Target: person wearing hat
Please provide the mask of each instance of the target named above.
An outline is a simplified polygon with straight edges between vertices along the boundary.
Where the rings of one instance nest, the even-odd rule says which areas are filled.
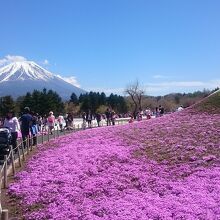
[[[29,107],[25,107],[24,109],[24,113],[21,117],[20,119],[21,125],[21,131],[23,143],[24,149],[26,146],[26,139],[28,139],[29,138],[30,128],[32,124],[33,119],[30,113],[30,109]]]
[[[11,141],[13,149],[15,149],[17,147],[17,143],[18,133],[20,129],[20,125],[18,120],[16,116],[15,118],[14,112],[10,110],[7,114],[5,118],[3,126],[9,129],[11,133],[11,137],[12,137]],[[17,153],[17,150],[16,151]]]
[[[49,115],[47,119],[47,121],[49,129],[50,134],[53,134],[52,131],[54,129],[55,123],[55,115],[54,117],[52,110],[51,112],[50,110]]]

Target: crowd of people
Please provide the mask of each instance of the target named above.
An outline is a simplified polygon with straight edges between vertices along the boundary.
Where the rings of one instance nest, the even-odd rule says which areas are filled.
[[[163,107],[160,104],[158,108],[157,106],[155,109],[155,111],[153,111],[149,108],[148,108],[145,110],[141,110],[135,113],[117,114],[116,115],[115,111],[109,108],[107,108],[104,114],[98,113],[93,114],[90,109],[86,112],[83,112],[82,116],[83,122],[83,126],[85,129],[88,125],[89,129],[92,125],[92,121],[95,120],[96,120],[98,126],[101,126],[101,123],[99,123],[103,120],[105,121],[107,126],[114,125],[115,125],[116,119],[125,118],[130,118],[129,123],[133,122],[136,118],[138,122],[139,121],[143,119],[143,118],[150,119],[153,117],[159,117],[163,116],[165,112]]]
[[[163,116],[165,112],[164,107],[163,108],[160,104],[158,108],[157,106],[154,111],[149,108],[145,109],[146,110],[141,110],[136,113],[136,115],[130,115],[130,118],[129,123],[135,122],[134,121],[135,117],[136,118],[138,122],[139,121],[143,120],[144,118],[149,119],[151,119],[153,117],[155,118]]]
[[[5,127],[10,129],[12,140],[12,145],[15,149],[17,145],[17,138],[20,131],[22,139],[23,140],[24,148],[26,147],[26,140],[31,134],[33,142],[32,145],[36,145],[37,138],[36,137],[39,132],[43,134],[47,134],[48,132],[52,135],[56,125],[62,133],[64,129],[69,130],[74,129],[74,118],[72,113],[67,114],[64,116],[61,112],[56,118],[51,110],[47,115],[41,116],[35,112],[31,111],[29,107],[25,107],[22,115],[18,119],[15,115],[13,111],[9,111],[3,120],[0,120],[0,127]],[[92,123],[94,119],[97,123],[98,127],[102,126],[101,121],[104,120],[107,126],[114,126],[117,118],[130,118],[128,123],[132,123],[136,118],[138,122],[144,118],[149,119],[153,117],[151,116],[158,117],[163,116],[164,112],[164,107],[160,106],[153,111],[150,109],[142,110],[136,113],[136,115],[130,113],[124,114],[117,114],[113,109],[107,108],[104,114],[98,113],[94,113],[90,110],[82,113],[82,128],[84,129],[93,127]]]
[[[53,111],[49,112],[48,116],[40,117],[37,113],[31,112],[29,107],[25,107],[22,115],[18,119],[15,115],[13,111],[9,111],[3,120],[0,120],[0,127],[8,128],[10,130],[11,136],[11,143],[14,149],[16,149],[17,145],[17,140],[20,132],[23,141],[23,145],[25,149],[26,148],[27,142],[28,137],[31,136],[33,141],[31,144],[36,146],[37,142],[37,134],[40,132],[46,132],[46,126],[48,131],[52,134],[55,124],[55,117],[52,112]]]
[[[115,125],[115,119],[123,116],[121,114],[117,115],[114,110],[110,110],[108,107],[106,111],[104,114],[98,113],[100,112],[94,113],[92,113],[91,110],[86,111],[88,112],[83,112],[82,116],[83,122],[83,128],[86,128],[88,124],[89,129],[90,128],[92,127],[92,121],[95,120],[96,120],[98,127],[102,126],[101,125],[101,121],[104,120],[106,121],[107,126],[114,125]]]

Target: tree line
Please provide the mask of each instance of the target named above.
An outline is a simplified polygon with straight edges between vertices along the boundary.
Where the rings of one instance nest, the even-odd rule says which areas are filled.
[[[82,112],[86,112],[90,109],[92,113],[105,113],[106,109],[109,108],[113,110],[118,114],[129,113],[135,115],[139,111],[149,108],[153,111],[157,106],[162,105],[167,113],[173,111],[179,106],[187,107],[193,104],[207,96],[220,88],[217,88],[211,91],[209,90],[198,91],[191,93],[174,93],[163,96],[148,96],[144,94],[144,90],[140,89],[139,83],[135,83],[126,88],[125,93],[128,96],[122,96],[114,94],[110,94],[108,97],[104,92],[90,92],[80,95],[78,98],[75,93],[72,93],[68,101],[63,101],[61,97],[55,91],[44,89],[41,91],[35,90],[31,93],[29,92],[24,96],[19,97],[15,100],[10,96],[0,97],[0,117],[4,117],[8,110],[14,110],[17,115],[21,114],[25,106],[29,106],[31,110],[43,116],[48,114],[48,112],[52,110],[56,116],[61,113],[63,114],[71,112],[74,116],[80,116]]]
[[[64,114],[70,112],[74,114],[75,116],[79,116],[82,112],[86,112],[90,110],[94,113],[101,113],[101,114],[105,112],[107,108],[111,108],[118,113],[125,113],[128,111],[127,104],[124,97],[119,95],[111,94],[108,97],[103,91],[102,93],[96,92],[92,92],[81,94],[78,98],[75,93],[72,93],[68,101],[62,101],[62,98],[55,91],[51,90],[44,89],[41,91],[35,90],[31,93],[29,92],[24,96],[19,97],[15,100],[10,96],[5,96],[0,98],[0,116],[3,117],[5,116],[8,110],[12,110],[19,115],[23,110],[26,106],[30,107],[32,111],[37,113],[42,116],[47,115],[49,111],[53,111],[56,116],[61,113]]]

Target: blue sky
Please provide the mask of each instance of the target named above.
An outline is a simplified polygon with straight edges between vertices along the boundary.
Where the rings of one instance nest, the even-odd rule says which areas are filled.
[[[81,88],[88,90],[122,93],[126,86],[138,79],[149,95],[162,95],[172,92],[185,92],[199,90],[206,88],[214,88],[220,85],[220,0],[214,0],[81,0],[18,0],[0,0],[0,25],[1,29],[0,40],[0,65],[9,57],[16,60],[18,56],[37,62],[49,70],[65,77],[74,76]]]

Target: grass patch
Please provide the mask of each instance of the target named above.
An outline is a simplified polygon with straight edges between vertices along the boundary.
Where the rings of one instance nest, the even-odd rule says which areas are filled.
[[[217,92],[208,97],[204,99],[200,102],[194,105],[193,108],[194,109],[200,112],[205,112],[217,114],[220,114],[220,91]]]

